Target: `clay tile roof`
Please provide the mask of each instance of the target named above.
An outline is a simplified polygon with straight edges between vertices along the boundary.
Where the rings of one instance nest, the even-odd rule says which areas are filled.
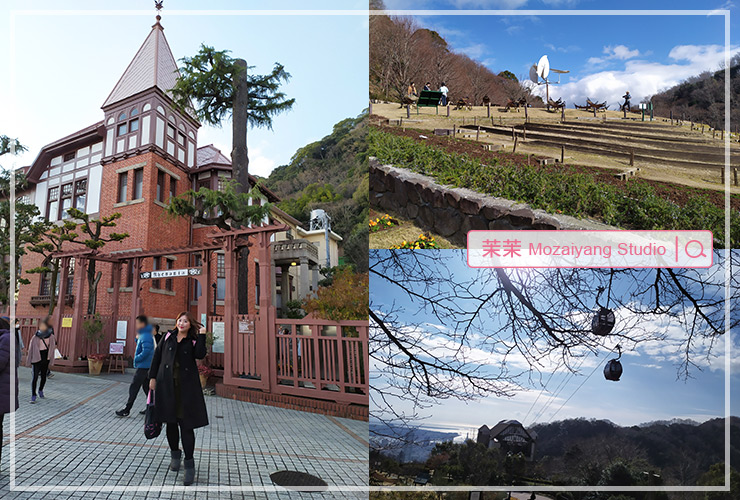
[[[177,64],[164,35],[162,26],[157,22],[121,77],[104,103],[103,108],[127,98],[149,88],[157,87],[171,97],[169,90],[174,86],[179,75]]]

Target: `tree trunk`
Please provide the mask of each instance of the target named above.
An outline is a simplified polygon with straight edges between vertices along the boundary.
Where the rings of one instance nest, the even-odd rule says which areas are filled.
[[[249,164],[247,143],[248,117],[248,94],[249,90],[247,78],[247,62],[242,59],[237,59],[234,64],[241,70],[234,77],[234,94],[232,116],[232,158],[233,178],[237,180],[236,193],[247,193],[250,189],[248,169]],[[248,314],[248,272],[249,264],[248,257],[249,253],[247,248],[241,250],[238,262],[238,276],[237,280],[238,300],[238,314]]]
[[[48,314],[50,316],[52,315],[56,305],[56,287],[58,279],[59,269],[59,261],[57,258],[54,262],[52,271],[51,275],[50,292],[50,302]]]
[[[88,301],[87,314],[95,314],[96,310],[97,296],[97,286],[102,275],[102,272],[98,272],[96,276],[96,262],[94,259],[90,259],[87,271],[87,277],[89,290]],[[137,292],[133,292],[132,297],[136,297]]]

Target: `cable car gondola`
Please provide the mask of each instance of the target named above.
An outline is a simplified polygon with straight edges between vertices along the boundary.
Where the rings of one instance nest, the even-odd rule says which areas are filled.
[[[598,313],[593,317],[591,327],[592,333],[599,336],[606,336],[611,332],[615,324],[615,317],[614,312],[607,308],[601,307]]]
[[[614,381],[619,381],[622,374],[623,370],[622,366],[619,360],[621,357],[621,346],[617,345],[616,347],[619,352],[619,356],[616,358],[611,360],[605,365],[604,370],[604,375],[607,380]]]

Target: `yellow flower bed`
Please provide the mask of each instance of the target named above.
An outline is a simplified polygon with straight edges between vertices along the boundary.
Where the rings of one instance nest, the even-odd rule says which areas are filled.
[[[371,221],[369,221],[369,228],[370,232],[375,232],[390,228],[391,227],[398,226],[399,222],[395,219],[393,219],[390,215],[386,214]]]
[[[390,249],[435,249],[439,248],[433,237],[427,234],[420,234],[418,240],[409,242],[405,240],[399,245],[395,245],[390,247]]]

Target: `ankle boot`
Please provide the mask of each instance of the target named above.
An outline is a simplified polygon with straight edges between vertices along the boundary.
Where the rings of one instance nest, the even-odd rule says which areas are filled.
[[[170,449],[171,455],[171,460],[169,468],[173,471],[179,471],[181,463],[182,451],[180,450],[174,451]]]
[[[194,459],[185,459],[184,462],[185,473],[184,476],[184,485],[186,486],[190,485],[194,482],[195,472],[195,468]]]

